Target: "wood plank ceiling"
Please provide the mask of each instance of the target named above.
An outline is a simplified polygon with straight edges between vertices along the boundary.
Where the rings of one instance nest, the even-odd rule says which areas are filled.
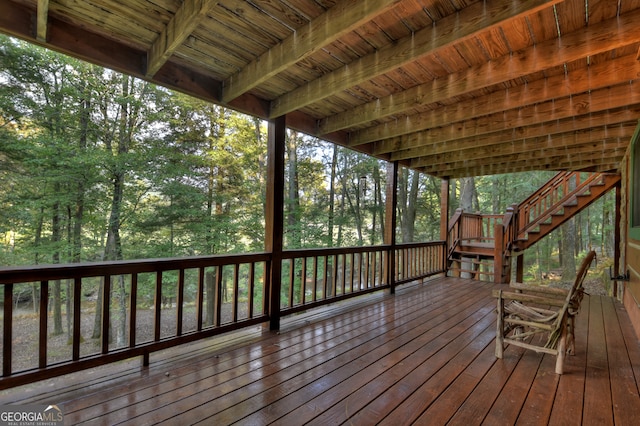
[[[452,178],[534,170],[574,170],[605,171],[618,169],[640,116],[640,0],[347,0],[124,0],[1,0],[0,5],[0,31],[263,118],[286,115],[288,127],[436,176]]]

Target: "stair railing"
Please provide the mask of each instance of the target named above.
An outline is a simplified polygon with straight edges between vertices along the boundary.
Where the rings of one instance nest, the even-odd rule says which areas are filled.
[[[463,213],[463,209],[456,209],[454,214],[450,221],[447,236],[447,245],[448,249],[447,256],[449,258],[456,248],[460,241],[461,236],[460,234],[462,229],[461,224],[461,218]]]
[[[494,248],[494,282],[499,283],[508,282],[510,275],[510,255],[514,241],[517,235],[517,203],[507,208],[507,211],[503,217],[502,223],[496,223],[494,226],[495,243]]]
[[[526,200],[519,204],[517,215],[518,221],[517,238],[525,238],[528,232],[547,220],[565,204],[573,199],[579,194],[584,192],[595,181],[602,175],[595,173],[590,175],[586,180],[580,181],[580,172],[560,172],[543,186],[527,198]]]

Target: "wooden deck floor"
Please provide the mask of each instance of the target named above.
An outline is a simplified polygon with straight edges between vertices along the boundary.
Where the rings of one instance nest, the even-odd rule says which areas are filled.
[[[640,348],[623,307],[608,297],[586,296],[577,326],[576,355],[566,359],[564,376],[554,375],[554,358],[509,346],[503,360],[494,357],[495,303],[490,294],[494,285],[450,278],[440,278],[398,292],[395,296],[376,295],[358,301],[355,305],[337,307],[284,321],[279,335],[256,328],[235,335],[232,341],[222,344],[219,338],[152,356],[150,368],[141,369],[137,360],[15,389],[0,394],[0,403],[31,403],[58,404],[63,407],[66,424],[196,424],[297,425],[378,424],[398,426],[402,424],[548,424],[561,425],[584,424],[638,424],[640,417]]]

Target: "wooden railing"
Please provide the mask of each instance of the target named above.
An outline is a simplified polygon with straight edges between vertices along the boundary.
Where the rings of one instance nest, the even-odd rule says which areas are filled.
[[[499,283],[508,282],[510,273],[510,255],[517,233],[517,218],[515,213],[517,209],[517,204],[508,208],[500,223],[494,225],[495,244],[494,249],[494,282]]]
[[[527,232],[537,227],[540,223],[544,222],[562,206],[573,198],[578,194],[583,192],[598,179],[600,179],[602,175],[598,173],[592,173],[585,179],[581,179],[581,172],[560,172],[520,204],[518,206],[517,216],[518,220],[518,238],[525,238]]]
[[[445,241],[439,242],[419,243],[407,243],[397,246],[395,253],[395,277],[394,282],[396,285],[410,282],[444,272],[446,268],[446,250]]]
[[[146,366],[151,352],[269,321],[269,307],[271,256],[268,252],[238,255],[22,267],[0,269],[0,284],[3,294],[1,365],[0,389],[14,386],[139,356]],[[388,278],[390,246],[285,251],[283,255],[280,303],[282,316],[292,313],[444,272],[445,268],[445,242],[397,245],[392,253],[394,275],[392,281]],[[59,298],[64,312],[53,313],[52,298]],[[24,298],[31,298],[34,309],[27,311],[20,305]],[[63,333],[57,337],[54,331]]]
[[[472,213],[466,213],[461,209],[457,209],[449,224],[449,236],[448,245],[449,249],[459,244],[463,241],[486,242],[493,242],[495,237],[494,232],[496,224],[501,224],[503,219],[503,215],[491,215]]]

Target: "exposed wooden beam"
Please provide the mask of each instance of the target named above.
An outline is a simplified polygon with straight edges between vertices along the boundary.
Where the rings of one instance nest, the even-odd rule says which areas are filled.
[[[37,9],[37,20],[36,39],[41,42],[46,42],[47,38],[48,22],[49,0],[38,0]]]
[[[568,169],[563,163],[559,162],[551,164],[547,164],[536,169],[540,171],[558,171],[565,170],[589,172],[617,172],[620,166],[620,161],[611,161],[601,163],[587,162],[580,164],[574,164],[572,168]],[[512,173],[522,173],[531,171],[531,168],[524,165],[520,165],[516,166],[508,164],[495,167],[489,166],[471,170],[469,169],[462,169],[458,170],[450,178],[459,178],[473,176],[482,176],[503,174]],[[433,175],[437,177],[443,177],[440,175]]]
[[[147,67],[145,75],[151,77],[164,65],[174,52],[195,29],[206,15],[207,11],[216,3],[210,0],[184,0],[172,18],[165,27],[154,42],[147,54]]]
[[[232,108],[238,111],[264,119],[268,117],[268,103],[248,93],[225,104],[220,101],[221,82],[184,66],[171,62],[162,67],[153,77],[146,77],[144,70],[147,53],[78,27],[50,16],[48,20],[48,38],[47,43],[37,40],[31,30],[34,18],[34,11],[17,2],[0,1],[0,28],[5,33],[68,55],[133,76],[150,81],[156,84],[211,102]],[[287,115],[287,125],[292,128],[311,135],[315,134],[317,124],[315,119],[303,113],[297,112]],[[336,132],[323,137],[326,141],[346,145],[348,136],[345,132]],[[365,146],[355,150],[368,153],[370,148]]]
[[[571,71],[568,73],[534,81],[527,84],[496,91],[485,96],[445,106],[401,119],[353,132],[350,136],[350,143],[354,146],[431,128],[445,126],[453,123],[467,121],[473,118],[485,116],[503,111],[541,103],[610,86],[637,79],[640,74],[640,63],[635,59],[635,55],[627,55],[594,65]],[[328,129],[320,128],[319,134]]]
[[[562,38],[545,41],[525,50],[501,57],[485,64],[462,71],[378,100],[352,108],[350,111],[327,118],[320,123],[322,130],[328,132],[354,125],[362,124],[393,115],[401,115],[417,106],[429,105],[512,80],[591,56],[640,42],[640,31],[637,31],[637,23],[640,18],[640,9],[632,12],[562,36]]]
[[[431,145],[450,141],[450,146],[458,146],[458,141],[468,138],[534,126],[574,117],[584,117],[588,122],[590,114],[640,104],[640,82],[634,82],[583,94],[520,109],[512,110],[442,127],[418,132],[375,144],[374,153],[393,152],[392,159],[401,159],[418,155],[423,151],[431,151]]]
[[[608,139],[615,138],[625,139],[628,143],[637,126],[637,120],[617,126],[608,126],[577,132],[567,133],[548,137],[526,138],[474,147],[470,145],[464,149],[454,149],[436,154],[419,157],[411,161],[411,167],[427,167],[431,165],[463,162],[467,163],[489,161],[505,156],[521,156],[530,154],[549,153],[566,152],[579,153],[585,149],[592,155],[598,155],[601,141]]]
[[[547,168],[546,164],[555,163],[568,164],[572,162],[600,161],[604,159],[610,161],[616,158],[622,158],[628,146],[628,138],[622,139],[621,138],[575,145],[574,147],[557,147],[553,149],[532,151],[514,154],[506,154],[491,158],[482,158],[428,165],[418,169],[428,174],[454,175],[458,169],[477,169],[492,166],[506,165],[515,167],[526,166],[533,167],[534,169]],[[595,145],[599,149],[598,153],[589,152]]]
[[[417,32],[369,55],[361,58],[329,74],[323,76],[280,97],[272,102],[272,116],[278,116],[303,107],[342,91],[402,66],[421,57],[436,53],[444,48],[468,39],[481,32],[493,29],[504,23],[538,11],[560,2],[559,0],[530,0],[525,2],[511,2],[489,1],[474,3],[456,14],[443,18],[432,27]]]
[[[401,0],[363,0],[357,1],[340,1],[326,12],[296,31],[290,36],[272,48],[250,63],[243,69],[225,81],[222,97],[223,101],[227,102],[259,85],[294,64],[305,59],[310,55],[323,47],[328,45],[359,26],[394,7]]]
[[[626,147],[619,147],[607,151],[605,155],[596,158],[588,157],[581,158],[573,156],[569,158],[565,155],[550,157],[548,156],[538,160],[527,159],[523,160],[507,159],[502,162],[495,162],[480,164],[479,165],[461,164],[459,168],[438,168],[431,171],[427,168],[417,170],[434,176],[441,177],[447,176],[454,178],[524,172],[535,170],[547,170],[551,171],[568,170],[599,171],[609,171],[619,169],[621,161],[626,151]]]
[[[607,126],[613,127],[618,124],[635,122],[640,115],[640,104],[634,107],[574,117],[569,119],[553,121],[532,126],[511,129],[485,135],[463,138],[452,142],[448,141],[433,143],[427,146],[393,151],[389,157],[400,161],[445,153],[457,149],[463,150],[504,143],[509,143],[514,140],[539,138],[549,135],[555,135]]]

